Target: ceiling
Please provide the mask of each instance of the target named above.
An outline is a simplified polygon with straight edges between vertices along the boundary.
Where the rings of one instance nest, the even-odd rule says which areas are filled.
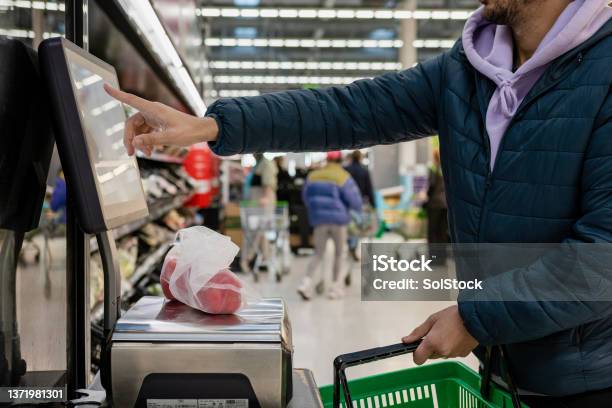
[[[403,48],[416,46],[416,61],[421,61],[444,51],[459,37],[467,15],[478,6],[478,0],[415,0],[415,14],[392,14],[410,8],[407,0],[198,0],[200,18],[204,21],[204,42],[215,89],[213,97],[249,95],[281,90],[324,86],[350,82],[356,78],[370,77],[401,68],[400,57]],[[402,25],[416,24],[416,39],[402,38]]]

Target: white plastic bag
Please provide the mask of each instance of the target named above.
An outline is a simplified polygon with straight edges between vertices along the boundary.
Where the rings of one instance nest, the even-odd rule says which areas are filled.
[[[174,245],[165,258],[161,273],[160,280],[164,294],[169,300],[177,300],[201,311],[213,314],[231,314],[237,312],[248,304],[256,301],[258,297],[252,289],[247,289],[245,283],[229,270],[229,266],[233,261],[239,249],[229,238],[205,227],[198,226],[184,229],[178,231]]]

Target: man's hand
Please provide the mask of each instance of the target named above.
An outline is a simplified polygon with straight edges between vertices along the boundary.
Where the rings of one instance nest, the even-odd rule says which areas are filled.
[[[150,155],[155,146],[169,145],[176,146],[189,146],[196,143],[216,140],[219,130],[215,120],[211,118],[200,118],[184,113],[158,102],[152,102],[139,97],[119,90],[105,84],[104,87],[107,93],[119,101],[140,111],[126,120],[124,135],[124,143],[129,155],[133,155],[136,149],[142,150],[146,155]]]
[[[418,340],[423,339],[417,350],[413,354],[413,359],[416,364],[420,365],[430,358],[442,358],[465,357],[478,345],[478,341],[471,336],[465,327],[457,306],[451,306],[432,315],[423,323],[412,331],[408,336],[402,338],[403,343],[410,343]]]

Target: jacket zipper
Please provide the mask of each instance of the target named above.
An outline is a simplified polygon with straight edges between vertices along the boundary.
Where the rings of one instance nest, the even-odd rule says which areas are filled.
[[[487,207],[487,198],[489,189],[491,185],[491,179],[492,175],[491,166],[491,152],[490,141],[486,125],[486,108],[485,113],[482,118],[484,133],[483,137],[485,146],[486,158],[486,171],[485,186],[483,194],[483,202],[477,234],[477,242],[482,242],[482,230],[486,219]],[[490,99],[495,90],[493,87],[493,92],[488,92],[485,101],[479,100],[479,104],[485,105]],[[483,84],[479,80],[479,73],[475,69],[475,79],[477,86],[483,86],[477,84]],[[482,92],[478,92],[478,95],[482,95]],[[482,97],[478,98],[482,100]]]

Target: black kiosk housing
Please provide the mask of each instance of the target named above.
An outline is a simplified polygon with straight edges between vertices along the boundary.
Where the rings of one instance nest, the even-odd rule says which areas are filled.
[[[22,383],[27,370],[26,363],[21,356],[17,317],[16,298],[16,286],[17,260],[25,233],[36,228],[40,219],[54,142],[50,124],[45,90],[39,74],[37,54],[34,50],[17,40],[0,37],[0,259],[0,386],[14,386]]]
[[[21,42],[15,40],[0,38],[0,104],[0,228],[20,232],[29,231],[37,227],[44,198],[47,176],[52,155],[54,142],[48,113],[45,89],[40,77],[36,52]]]

